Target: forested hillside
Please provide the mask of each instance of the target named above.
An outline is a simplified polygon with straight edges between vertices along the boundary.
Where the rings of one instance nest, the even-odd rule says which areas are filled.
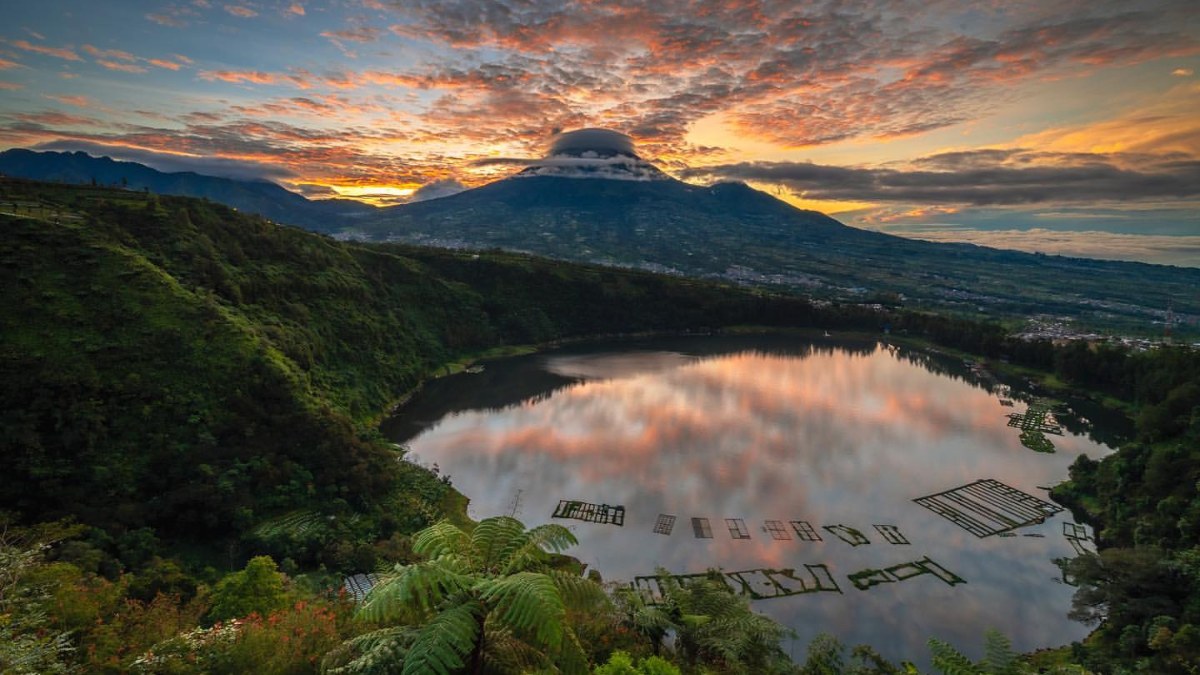
[[[4,440],[0,506],[37,520],[73,515],[119,536],[145,535],[202,538],[243,533],[265,517],[298,508],[361,513],[380,509],[396,488],[395,458],[367,423],[445,362],[500,345],[542,342],[565,337],[752,323],[804,324],[815,312],[808,302],[619,269],[566,265],[506,254],[479,255],[345,244],[200,200],[157,196],[120,190],[4,182],[1,252],[1,299],[6,310],[0,359]]]
[[[742,324],[875,330],[880,327],[1015,365],[1123,406],[1136,417],[1138,437],[1104,460],[1080,459],[1054,497],[1097,526],[1101,553],[1070,562],[1068,570],[1080,584],[1075,613],[1100,625],[1089,641],[1055,657],[1103,672],[1188,672],[1200,658],[1200,457],[1200,352],[1179,347],[1134,353],[1119,348],[1020,341],[995,326],[930,314],[879,312],[856,306],[813,307],[806,300],[615,268],[572,265],[512,254],[345,244],[200,200],[109,189],[0,181],[0,439],[0,570],[16,592],[0,594],[0,671],[17,657],[34,666],[15,672],[159,672],[169,662],[174,672],[312,672],[327,652],[335,665],[385,644],[374,640],[381,618],[354,619],[350,606],[324,598],[330,579],[301,572],[359,570],[422,559],[417,531],[453,511],[453,494],[444,480],[405,461],[373,428],[389,404],[432,375],[492,348],[606,334],[703,329]],[[735,652],[708,651],[705,634],[669,653],[635,601],[617,596],[562,615],[595,667],[626,649],[639,658],[661,651],[687,671],[742,672],[759,657],[777,657],[778,627],[759,626]],[[802,672],[843,672],[840,646],[816,641]],[[704,598],[705,610],[688,607],[690,590],[679,597],[682,615],[731,611],[739,627],[753,626],[747,606]],[[861,648],[855,658],[866,672],[906,672]],[[401,604],[394,610],[414,621],[421,612]],[[671,630],[689,631],[703,624],[667,623]],[[215,621],[243,619],[228,630]]]

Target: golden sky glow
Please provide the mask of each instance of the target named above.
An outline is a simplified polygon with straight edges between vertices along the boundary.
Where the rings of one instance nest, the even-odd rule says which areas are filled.
[[[505,176],[513,167],[473,163],[487,157],[537,158],[556,132],[594,125],[632,135],[640,154],[673,175],[695,181],[744,180],[805,208],[863,215],[851,224],[903,232],[908,220],[985,231],[1005,212],[1009,228],[1082,232],[1083,218],[1066,229],[1035,211],[1051,206],[1121,209],[1129,218],[1105,220],[1107,231],[1183,236],[1198,233],[1200,61],[1200,14],[1191,0],[1150,0],[1139,4],[1048,0],[995,3],[912,0],[813,1],[723,0],[590,3],[496,0],[168,1],[113,0],[99,13],[83,2],[15,3],[0,30],[0,146],[84,150],[163,168],[272,179],[311,197],[347,196],[383,204],[422,198],[421,186],[472,187]]]

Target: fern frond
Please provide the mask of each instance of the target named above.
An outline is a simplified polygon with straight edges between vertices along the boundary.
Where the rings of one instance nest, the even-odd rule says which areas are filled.
[[[470,549],[470,537],[461,529],[447,520],[442,520],[416,533],[413,539],[413,551],[428,558],[434,558],[448,554],[467,554]]]
[[[397,572],[384,575],[368,594],[359,610],[360,616],[372,620],[384,620],[398,616],[403,610],[415,607],[432,612],[447,596],[465,591],[476,583],[476,579],[465,571],[460,561],[451,554],[427,561],[399,567]]]
[[[327,675],[369,675],[399,673],[405,654],[415,635],[415,631],[408,627],[391,627],[371,632],[347,640],[324,656],[320,665],[320,672]]]
[[[1021,675],[1017,655],[1012,649],[1010,640],[1003,634],[995,629],[990,629],[985,632],[985,656],[982,664],[984,672],[990,675]]]
[[[611,601],[600,585],[588,578],[575,574],[558,570],[544,572],[554,583],[566,606],[573,608],[590,608],[600,606],[607,608],[611,606]]]
[[[651,606],[640,606],[633,612],[632,619],[636,628],[643,632],[664,632],[672,628],[674,624],[669,614],[660,608]]]
[[[481,520],[471,533],[470,544],[477,568],[482,570],[497,571],[501,566],[504,552],[525,534],[525,526],[518,520],[504,515]]]
[[[942,641],[932,637],[927,643],[933,655],[932,664],[945,675],[981,675],[979,668],[960,652],[948,643]]]
[[[560,672],[569,675],[587,673],[589,664],[587,654],[574,631],[569,627],[565,627],[563,639],[562,638],[555,662]]]
[[[525,571],[547,560],[547,551],[557,553],[578,544],[576,537],[566,528],[557,524],[544,524],[524,532],[520,537],[514,538],[502,552],[500,558],[500,573],[507,574]]]
[[[565,613],[564,603],[552,579],[543,573],[524,572],[513,575],[487,580],[478,586],[483,602],[494,607],[495,614],[502,624],[511,628],[518,634],[532,634],[541,645],[558,646],[561,640]]]
[[[402,675],[446,675],[463,669],[466,665],[465,657],[471,653],[478,641],[481,625],[479,620],[484,608],[474,601],[457,605],[442,612],[420,630],[405,656]]]
[[[486,637],[483,657],[487,672],[508,673],[528,673],[537,672],[549,665],[548,659],[542,651],[519,639],[510,631],[493,620],[488,620],[484,627]]]
[[[262,522],[250,532],[256,538],[266,540],[282,536],[286,536],[296,539],[300,539],[318,530],[327,526],[328,519],[317,511],[311,510],[296,510]]]

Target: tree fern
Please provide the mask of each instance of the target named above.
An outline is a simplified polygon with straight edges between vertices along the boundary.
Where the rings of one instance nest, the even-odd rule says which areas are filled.
[[[476,582],[455,557],[443,555],[430,561],[399,567],[397,572],[384,574],[379,582],[369,592],[360,610],[363,616],[371,620],[386,620],[395,618],[397,612],[405,608],[417,608],[430,612],[447,596],[469,589]]]
[[[416,553],[431,558],[447,554],[467,554],[471,549],[469,536],[455,525],[446,520],[442,520],[418,532],[413,539],[413,549]]]
[[[928,643],[933,656],[931,663],[945,675],[1021,675],[1027,671],[1021,665],[1007,637],[995,630],[988,630],[985,634],[985,658],[978,663],[974,663],[951,645],[935,638],[930,639]]]
[[[470,535],[470,546],[477,570],[502,571],[505,548],[511,547],[514,541],[519,541],[525,532],[524,526],[514,518],[503,516],[483,520],[477,525]]]
[[[404,658],[403,675],[446,675],[463,669],[466,665],[465,657],[475,649],[481,628],[479,620],[485,609],[476,602],[468,602],[444,610],[420,630]]]
[[[562,637],[562,624],[565,614],[565,608],[563,600],[551,578],[544,574],[529,571],[488,581],[481,589],[481,600],[494,607],[503,623],[518,633],[532,634],[541,643],[557,647]]]
[[[547,557],[547,551],[557,553],[578,544],[577,538],[566,528],[556,524],[545,524],[524,532],[521,536],[513,538],[503,552],[503,565],[500,571],[506,575],[529,568],[530,566],[543,563]]]
[[[558,570],[550,570],[545,573],[553,582],[564,602],[567,606],[580,608],[593,607],[597,605],[610,606],[610,602],[608,596],[600,586],[591,580],[579,575]]]
[[[936,638],[932,638],[927,642],[932,653],[932,664],[945,675],[980,675],[981,671],[973,662],[951,645]]]
[[[1008,638],[997,630],[989,629],[985,634],[985,658],[981,664],[988,675],[1020,675],[1021,669],[1017,659],[1017,654],[1012,650],[1011,643]]]
[[[329,675],[376,675],[400,673],[402,664],[409,645],[415,637],[415,631],[408,627],[390,627],[383,629],[369,632],[346,641],[322,658],[320,671]]]
[[[403,640],[343,644],[337,672],[366,672],[367,655],[391,654],[403,673],[449,673],[469,667],[475,670],[526,672],[555,669],[561,672],[586,672],[587,658],[568,624],[567,606],[594,608],[598,602],[607,602],[601,588],[591,581],[547,568],[548,550],[561,551],[575,540],[568,530],[554,524],[527,531],[517,519],[500,517],[483,520],[469,533],[444,520],[414,535],[413,550],[428,559],[412,565],[399,565],[384,574],[360,608],[360,616],[375,621],[414,622]],[[362,654],[344,665],[345,653]]]

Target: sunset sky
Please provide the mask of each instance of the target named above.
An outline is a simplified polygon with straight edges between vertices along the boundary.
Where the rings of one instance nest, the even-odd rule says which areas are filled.
[[[0,147],[89,151],[172,170],[269,179],[316,198],[343,194],[388,204],[482,184],[517,170],[483,158],[540,156],[557,131],[602,126],[632,135],[640,154],[676,177],[692,181],[743,180],[802,206],[829,212],[848,224],[913,236],[1051,252],[1200,266],[1200,1],[946,1],[935,0],[550,2],[543,0],[369,0],[256,2],[111,0],[100,2],[41,0],[4,5],[0,27]]]

